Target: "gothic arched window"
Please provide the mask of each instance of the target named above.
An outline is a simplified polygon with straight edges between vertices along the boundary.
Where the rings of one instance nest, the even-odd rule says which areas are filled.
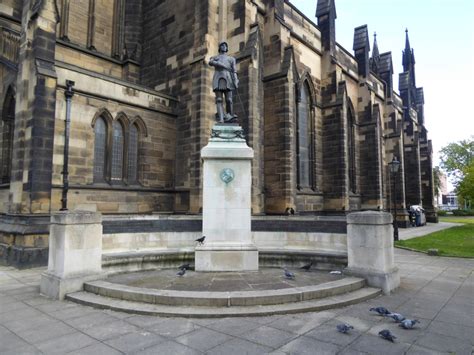
[[[94,167],[93,172],[94,182],[106,182],[106,165],[107,143],[107,125],[105,120],[101,116],[95,121],[94,131],[95,135],[94,142]]]
[[[117,119],[113,120],[112,116],[104,109],[97,114],[93,124],[95,136],[94,159],[94,182],[100,182],[135,184],[139,182],[139,175],[140,159],[139,155],[140,137],[146,136],[146,127],[143,121],[138,116],[131,122],[123,112],[119,114]]]
[[[121,181],[123,180],[124,158],[124,130],[122,124],[118,121],[114,121],[113,126],[112,146],[111,173],[111,180],[114,182]]]
[[[347,110],[347,139],[348,157],[349,191],[356,193],[356,164],[355,141],[355,128],[354,115],[351,103],[350,106]]]
[[[297,129],[297,165],[298,189],[314,189],[314,139],[313,116],[313,108],[309,84],[305,81],[302,86],[299,95]]]
[[[136,124],[132,124],[130,128],[129,134],[128,155],[128,182],[133,183],[137,182],[138,172],[138,146],[139,132],[138,128]]]
[[[2,130],[1,161],[1,183],[9,183],[11,176],[12,159],[13,143],[14,127],[15,115],[15,95],[13,90],[10,86],[7,92],[6,97],[4,103],[2,113],[2,123],[1,121]]]

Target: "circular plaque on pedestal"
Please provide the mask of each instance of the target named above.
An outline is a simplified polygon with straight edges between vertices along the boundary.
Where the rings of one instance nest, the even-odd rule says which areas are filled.
[[[220,177],[223,182],[227,184],[231,182],[234,179],[235,175],[234,171],[233,170],[229,168],[226,168],[222,170],[220,174]]]

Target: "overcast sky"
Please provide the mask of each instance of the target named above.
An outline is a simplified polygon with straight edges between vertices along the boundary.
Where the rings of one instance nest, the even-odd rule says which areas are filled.
[[[402,70],[402,51],[405,45],[405,28],[408,28],[410,43],[415,55],[416,86],[424,88],[425,100],[425,124],[433,143],[435,166],[439,162],[438,151],[447,144],[474,136],[474,0],[336,0],[336,41],[352,53],[353,33],[355,27],[367,24],[371,40],[371,48],[373,43],[373,33],[377,31],[377,40],[380,53],[391,51],[394,65],[394,85],[398,92],[398,75]],[[291,0],[291,2],[316,23],[315,14],[317,0]]]

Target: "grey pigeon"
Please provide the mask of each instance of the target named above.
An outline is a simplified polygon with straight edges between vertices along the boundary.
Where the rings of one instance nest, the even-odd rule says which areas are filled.
[[[415,320],[406,319],[400,322],[399,327],[406,329],[413,329],[413,328],[416,323],[420,323],[419,321],[415,319]]]
[[[182,277],[180,276],[184,276],[186,272],[186,269],[184,268],[180,270],[176,275]]]
[[[180,270],[184,269],[189,270],[191,268],[189,263],[185,264],[184,264],[180,266],[179,267]]]
[[[338,332],[346,334],[350,331],[348,330],[354,329],[354,327],[348,324],[338,324],[336,327],[338,331]]]
[[[287,279],[295,279],[295,277],[294,273],[291,272],[285,268],[284,270],[284,274]]]
[[[396,335],[395,337],[389,330],[385,329],[378,333],[382,338],[388,340],[392,342],[394,342],[394,339],[396,339]]]
[[[370,311],[374,311],[378,313],[378,314],[383,316],[387,315],[391,313],[389,310],[384,307],[378,307],[374,308],[370,308],[369,312]]]
[[[197,239],[194,241],[198,242],[199,246],[200,245],[204,244],[204,241],[206,237],[204,236],[202,237]]]
[[[306,271],[309,271],[313,263],[314,262],[310,262],[310,263],[305,265],[299,268],[304,270]]]
[[[400,322],[406,319],[405,318],[403,315],[402,315],[398,313],[394,313],[390,312],[390,313],[386,315],[386,316],[391,318],[395,320],[395,322]]]

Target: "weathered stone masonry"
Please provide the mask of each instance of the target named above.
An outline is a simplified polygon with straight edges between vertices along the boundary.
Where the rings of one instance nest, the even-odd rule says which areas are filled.
[[[412,204],[422,204],[428,212],[429,220],[436,221],[432,199],[432,150],[425,124],[423,89],[416,86],[414,57],[407,34],[399,93],[393,87],[393,64],[390,52],[379,53],[377,41],[370,48],[367,24],[355,28],[353,53],[336,43],[336,5],[334,0],[315,0],[316,20],[311,20],[286,0],[197,0],[193,1],[157,0],[4,0],[0,8],[0,96],[2,167],[0,190],[0,261],[16,265],[37,265],[45,262],[49,214],[60,209],[63,174],[66,104],[64,93],[66,80],[74,81],[69,144],[69,178],[68,209],[89,210],[121,215],[163,213],[200,214],[202,205],[202,164],[199,151],[207,144],[215,113],[215,98],[211,86],[213,70],[208,64],[209,57],[216,54],[219,41],[227,40],[231,55],[236,56],[241,84],[233,104],[255,155],[252,164],[252,211],[254,215],[306,214],[311,215],[341,215],[358,210],[391,210],[394,201],[393,184],[397,184],[398,223],[407,225],[406,208]],[[387,169],[394,156],[403,164],[395,182]]]

